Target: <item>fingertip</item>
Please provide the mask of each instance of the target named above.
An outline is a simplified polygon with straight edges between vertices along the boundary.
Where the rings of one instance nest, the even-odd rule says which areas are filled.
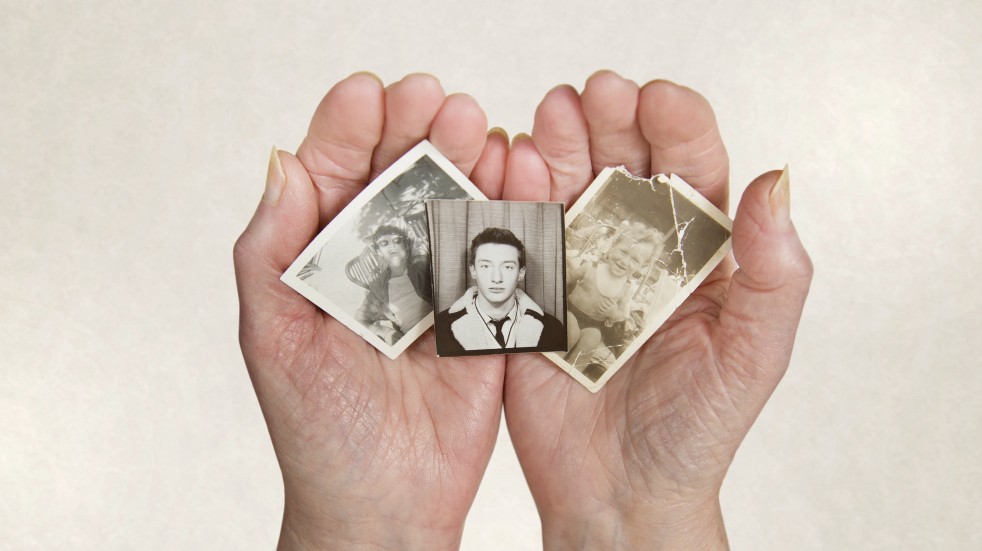
[[[612,70],[602,69],[592,74],[586,81],[582,95],[585,105],[589,96],[593,96],[606,97],[613,94],[621,94],[625,92],[632,92],[636,95],[639,93],[640,89],[637,83],[620,75]]]
[[[515,201],[550,201],[551,184],[549,167],[538,151],[530,136],[524,133],[516,135],[511,145],[511,150],[508,156],[506,168],[505,183],[502,195],[504,199]]]
[[[573,87],[566,83],[553,88],[545,96],[535,111],[532,133],[532,139],[539,154],[548,167],[552,189],[551,195],[554,200],[568,201],[572,196],[579,194],[592,178],[593,172],[591,159],[588,126],[581,104],[579,95]]]
[[[497,126],[492,128],[488,132],[488,139],[491,140],[492,136],[496,136],[504,140],[505,144],[509,146],[510,141],[506,130]]]
[[[350,80],[371,79],[377,82],[380,86],[384,86],[382,79],[378,75],[371,71],[365,70],[355,72],[350,75],[344,80]]]
[[[640,90],[638,112],[642,122],[641,128],[647,140],[655,147],[670,147],[680,142],[686,142],[698,138],[716,127],[715,115],[710,104],[706,98],[694,90],[667,80],[659,79],[647,82]]]
[[[370,174],[367,180],[371,181],[406,152],[429,134],[433,123],[445,100],[446,95],[440,83],[434,76],[424,73],[413,73],[387,87],[385,93],[385,117],[380,141],[373,151]]]
[[[264,198],[260,203],[255,214],[246,231],[243,235],[247,241],[252,240],[257,250],[272,260],[279,268],[286,268],[307,244],[316,232],[318,220],[316,192],[305,168],[298,158],[288,152],[274,149],[270,164],[270,174],[277,169],[283,178],[279,198],[273,203]]]
[[[655,80],[647,83],[640,90],[637,111],[641,132],[651,149],[651,173],[676,173],[719,208],[726,212],[728,203],[729,169],[728,155],[718,128],[716,117],[708,100],[696,91],[667,80]]]
[[[454,93],[446,97],[443,109],[447,111],[453,112],[462,124],[471,124],[475,127],[480,127],[483,134],[487,131],[487,119],[486,114],[475,98],[468,94],[464,93]]]
[[[380,101],[384,96],[385,87],[381,79],[373,73],[367,72],[356,72],[335,84],[328,92],[325,96],[325,101],[329,97],[337,98],[337,101],[350,101],[354,98],[361,98],[365,101],[371,101],[375,102]]]
[[[604,167],[623,165],[633,174],[644,177],[651,176],[650,144],[644,138],[639,127],[638,114],[639,88],[637,84],[611,71],[601,71],[593,75],[588,81],[581,96],[582,107],[589,131],[590,156],[594,173],[599,173]]]
[[[429,140],[466,175],[470,174],[483,152],[487,138],[487,116],[478,103],[472,96],[460,92],[447,96],[431,127]]]
[[[488,132],[485,147],[471,174],[471,178],[477,187],[482,190],[488,198],[493,200],[500,199],[504,182],[506,166],[510,148],[507,133],[499,127],[495,127]]]
[[[587,127],[580,105],[580,97],[576,90],[569,84],[561,84],[551,89],[547,92],[535,111],[532,135],[538,138],[542,135],[551,140],[557,140],[565,135],[569,135],[571,131],[575,135],[569,136],[578,144],[586,135]]]
[[[619,74],[614,71],[610,69],[603,68],[593,72],[586,80],[585,84],[584,89],[590,86],[592,82],[599,80],[606,80],[612,78],[612,77],[621,78]]]
[[[322,187],[329,187],[336,179],[357,180],[367,175],[372,152],[381,139],[385,115],[385,93],[380,79],[371,73],[356,73],[334,85],[323,97],[315,111],[308,128],[308,134],[298,151],[298,156],[312,174],[324,175]]]
[[[431,94],[439,94],[445,96],[445,92],[441,82],[436,76],[430,73],[422,72],[413,72],[405,75],[398,83],[394,83],[385,89],[387,90],[400,83],[415,90],[424,90]]]
[[[811,279],[814,269],[812,262],[790,218],[790,188],[789,173],[787,169],[768,171],[754,179],[744,192],[734,218],[733,229],[733,247],[734,257],[741,269],[755,280],[775,282],[788,278]]]

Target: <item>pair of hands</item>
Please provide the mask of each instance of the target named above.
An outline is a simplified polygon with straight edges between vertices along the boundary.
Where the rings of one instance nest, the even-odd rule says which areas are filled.
[[[386,87],[372,74],[357,73],[335,85],[320,103],[297,155],[273,151],[264,198],[233,251],[240,302],[240,343],[283,474],[286,504],[279,547],[286,549],[329,548],[454,549],[459,546],[464,523],[496,441],[502,404],[514,446],[538,509],[546,549],[707,549],[727,546],[718,497],[723,478],[740,443],[786,369],[813,268],[790,221],[787,179],[775,171],[760,176],[746,189],[734,221],[733,258],[727,259],[599,393],[593,395],[539,354],[450,358],[436,358],[433,332],[427,332],[394,362],[277,279],[317,233],[373,178],[420,140],[427,138],[491,199],[573,202],[604,166],[624,164],[636,176],[675,172],[725,212],[728,199],[728,159],[709,103],[695,91],[661,80],[640,86],[609,71],[592,75],[581,94],[568,85],[552,89],[537,108],[532,135],[518,135],[510,145],[503,131],[487,131],[486,116],[471,96],[446,95],[435,77],[416,73]]]

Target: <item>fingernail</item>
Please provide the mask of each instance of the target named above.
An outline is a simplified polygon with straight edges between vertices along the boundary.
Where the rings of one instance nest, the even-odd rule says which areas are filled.
[[[772,214],[776,222],[785,225],[790,222],[790,199],[789,176],[789,165],[786,164],[780,176],[771,189],[769,198]]]
[[[512,138],[511,145],[514,146],[518,141],[523,140],[531,140],[531,136],[529,134],[525,133],[518,133]]]
[[[364,75],[373,78],[378,81],[380,85],[384,83],[379,76],[374,73],[370,71],[359,71],[351,74],[349,78],[360,75]]]
[[[286,177],[279,159],[277,148],[273,145],[268,167],[266,185],[262,200],[268,204],[273,205],[277,203],[286,183]]]
[[[488,136],[495,135],[499,135],[503,137],[506,143],[510,140],[509,139],[507,131],[500,127],[496,127],[491,128],[488,132]]]

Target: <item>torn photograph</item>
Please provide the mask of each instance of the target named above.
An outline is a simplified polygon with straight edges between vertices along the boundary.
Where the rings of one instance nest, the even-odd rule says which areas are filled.
[[[282,276],[281,280],[369,342],[393,360],[432,324],[433,300],[429,239],[425,203],[429,199],[475,200],[486,201],[486,197],[447,159],[427,140],[413,148],[370,183],[344,210],[321,231]]]
[[[566,350],[564,248],[564,207],[562,203],[493,201],[471,202],[434,200],[427,203],[432,252],[436,344],[438,356],[454,356]]]
[[[550,353],[545,355],[594,393],[598,391],[621,366],[635,353],[729,252],[732,223],[728,217],[677,176],[658,175],[650,179],[636,178],[622,168],[605,168],[568,212],[566,234],[567,317],[568,347],[566,353]]]

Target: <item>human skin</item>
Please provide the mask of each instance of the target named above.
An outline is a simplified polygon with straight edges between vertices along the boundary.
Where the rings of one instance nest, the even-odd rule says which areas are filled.
[[[240,301],[240,344],[283,474],[285,502],[280,549],[454,549],[459,546],[464,520],[490,457],[499,426],[504,368],[503,356],[437,359],[432,331],[425,334],[394,361],[277,280],[307,243],[375,176],[423,138],[427,138],[489,197],[499,197],[508,145],[502,132],[487,133],[486,117],[475,101],[466,95],[446,95],[434,76],[412,74],[386,88],[374,75],[355,74],[334,86],[320,103],[296,157],[280,150],[271,159],[266,191],[250,224],[235,245],[234,257]]]
[[[382,257],[387,259],[389,267],[393,275],[400,275],[405,272],[409,254],[405,242],[397,241],[403,239],[402,237],[394,234],[380,235],[376,240],[376,244],[379,252]]]
[[[486,117],[467,95],[446,96],[434,77],[414,74],[386,88],[372,75],[356,74],[335,85],[320,104],[297,156],[274,151],[263,199],[233,253],[240,299],[240,342],[283,475],[285,500],[280,549],[453,549],[459,546],[465,518],[490,457],[504,403],[509,430],[542,519],[546,549],[713,549],[727,545],[718,500],[719,486],[739,444],[786,369],[812,268],[789,219],[788,189],[772,171],[750,184],[735,217],[733,247],[740,270],[728,259],[600,393],[592,394],[538,355],[501,356],[437,359],[432,332],[428,332],[393,362],[280,282],[278,277],[316,233],[374,177],[418,141],[426,137],[493,199],[573,201],[603,166],[623,164],[635,175],[674,171],[725,211],[728,185],[726,156],[709,103],[693,91],[660,80],[640,87],[610,72],[596,73],[581,94],[567,86],[549,92],[536,112],[532,136],[517,136],[510,151],[503,131],[486,132]]]
[[[470,267],[471,276],[476,281],[479,293],[478,301],[483,311],[495,318],[499,318],[509,312],[512,307],[512,301],[519,282],[524,276],[526,269],[519,266],[519,251],[511,245],[494,243],[486,243],[477,247],[474,254],[474,262]]]
[[[719,489],[737,448],[788,367],[795,334],[812,275],[812,265],[790,220],[789,181],[775,170],[759,177],[746,188],[733,223],[733,252],[599,392],[593,395],[543,358],[529,354],[508,358],[504,399],[507,426],[541,517],[545,549],[725,549],[728,545],[719,503]],[[581,95],[569,85],[551,89],[536,111],[532,135],[515,139],[508,159],[503,199],[564,201],[569,206],[601,169],[624,164],[632,174],[676,173],[725,212],[728,204],[728,160],[710,104],[695,91],[661,80],[641,86],[606,70],[589,78]]]

